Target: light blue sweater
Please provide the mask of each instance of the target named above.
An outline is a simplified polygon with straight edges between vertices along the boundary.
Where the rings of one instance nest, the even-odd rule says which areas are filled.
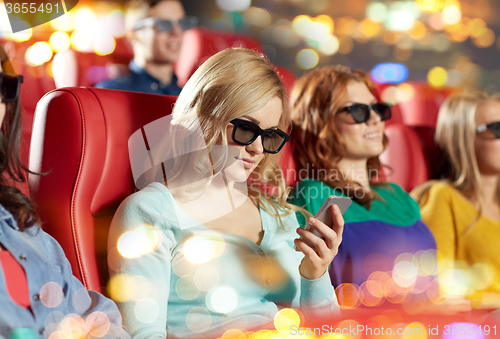
[[[298,267],[303,255],[293,249],[293,241],[297,236],[295,232],[298,224],[294,213],[282,219],[285,229],[280,226],[278,219],[260,208],[260,212],[264,234],[260,247],[243,236],[214,231],[186,215],[175,202],[169,190],[161,183],[153,183],[140,191],[130,196],[121,204],[113,220],[110,233],[109,250],[116,253],[117,239],[125,232],[133,230],[145,224],[154,226],[161,238],[160,243],[154,250],[133,259],[122,258],[112,264],[111,276],[126,278],[118,281],[126,282],[121,299],[133,299],[128,301],[118,302],[127,329],[134,338],[190,338],[196,335],[202,335],[211,338],[220,337],[227,329],[254,330],[272,326],[273,318],[281,308],[289,307],[300,309],[307,316],[320,316],[330,319],[340,311],[328,274],[316,280],[305,279],[299,274]],[[191,263],[193,251],[187,247],[195,243],[195,254],[208,253],[212,259],[202,263]]]

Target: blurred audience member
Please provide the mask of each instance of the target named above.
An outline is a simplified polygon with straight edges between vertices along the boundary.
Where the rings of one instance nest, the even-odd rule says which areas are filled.
[[[298,183],[292,193],[293,203],[315,214],[329,195],[351,196],[353,202],[344,215],[346,225],[338,254],[333,261],[329,271],[333,286],[349,283],[365,288],[367,279],[378,282],[382,278],[393,279],[394,295],[402,292],[421,296],[435,277],[433,272],[412,276],[413,281],[402,282],[398,278],[397,263],[412,259],[414,255],[430,257],[435,261],[436,243],[428,227],[421,220],[418,204],[397,184],[376,182],[381,178],[381,164],[379,156],[387,146],[388,140],[384,133],[385,121],[391,118],[391,107],[378,101],[374,86],[363,72],[336,64],[312,71],[297,81],[291,94],[291,103],[293,124],[291,143],[299,171],[305,169],[308,177]],[[367,306],[379,305],[382,300],[373,297]],[[305,225],[303,216],[297,214],[300,224]]]
[[[62,249],[56,240],[40,229],[40,220],[31,201],[16,188],[8,184],[13,181],[22,182],[26,180],[19,156],[19,147],[21,124],[19,93],[22,77],[15,75],[14,70],[2,46],[0,45],[0,232],[0,338],[48,338],[54,331],[56,337],[83,337],[130,338],[122,327],[122,319],[117,307],[112,301],[97,293],[86,290],[80,281],[72,275],[72,269]]]
[[[422,218],[427,224],[435,236],[440,257],[441,288],[445,293],[463,295],[470,299],[473,307],[484,308],[500,308],[500,227],[500,96],[493,96],[480,93],[465,93],[454,95],[447,99],[439,111],[435,137],[436,142],[445,153],[451,166],[449,177],[443,180],[428,182],[413,190],[412,195],[420,203]],[[451,269],[461,269],[470,279],[458,279]]]
[[[147,12],[141,19],[135,22],[132,28],[132,35],[131,40],[134,52],[134,58],[129,64],[130,74],[97,84],[96,87],[150,93],[154,94],[179,95],[181,89],[177,84],[177,78],[173,70],[173,65],[179,57],[184,31],[197,26],[197,18],[185,15],[184,8],[179,0],[146,0]]]

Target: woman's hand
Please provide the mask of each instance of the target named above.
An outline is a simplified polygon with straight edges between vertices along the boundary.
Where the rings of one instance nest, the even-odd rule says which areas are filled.
[[[312,280],[320,278],[326,271],[331,262],[338,252],[338,248],[342,240],[342,236],[344,224],[344,220],[337,205],[333,205],[330,209],[334,225],[331,228],[315,218],[309,218],[308,224],[324,237],[324,240],[314,234],[310,231],[299,227],[296,232],[302,237],[294,241],[297,248],[305,255],[299,267],[299,271],[302,276],[308,279]]]

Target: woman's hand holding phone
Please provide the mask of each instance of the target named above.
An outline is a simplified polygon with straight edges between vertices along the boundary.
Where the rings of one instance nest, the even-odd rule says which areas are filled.
[[[299,267],[299,271],[302,276],[308,279],[312,280],[320,278],[327,270],[331,262],[338,252],[338,248],[342,240],[344,221],[341,211],[337,205],[332,205],[328,208],[333,221],[332,227],[327,225],[321,221],[315,218],[308,218],[308,229],[298,228],[297,232],[301,238],[295,239],[295,247],[304,253],[304,257]],[[313,230],[319,233],[322,237],[313,234]]]

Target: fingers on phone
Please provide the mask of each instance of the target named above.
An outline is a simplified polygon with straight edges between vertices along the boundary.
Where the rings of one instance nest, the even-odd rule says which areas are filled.
[[[320,221],[311,217],[308,222],[310,226],[320,234],[324,239],[316,235],[310,231],[305,230],[301,235],[303,239],[304,239],[310,244],[314,246],[318,251],[328,248],[333,248],[337,235],[332,229]],[[321,247],[325,245],[325,248]]]
[[[333,221],[332,229],[339,235],[341,236],[343,232],[344,223],[344,219],[342,215],[338,206],[336,205],[332,205],[331,208],[331,213]]]

